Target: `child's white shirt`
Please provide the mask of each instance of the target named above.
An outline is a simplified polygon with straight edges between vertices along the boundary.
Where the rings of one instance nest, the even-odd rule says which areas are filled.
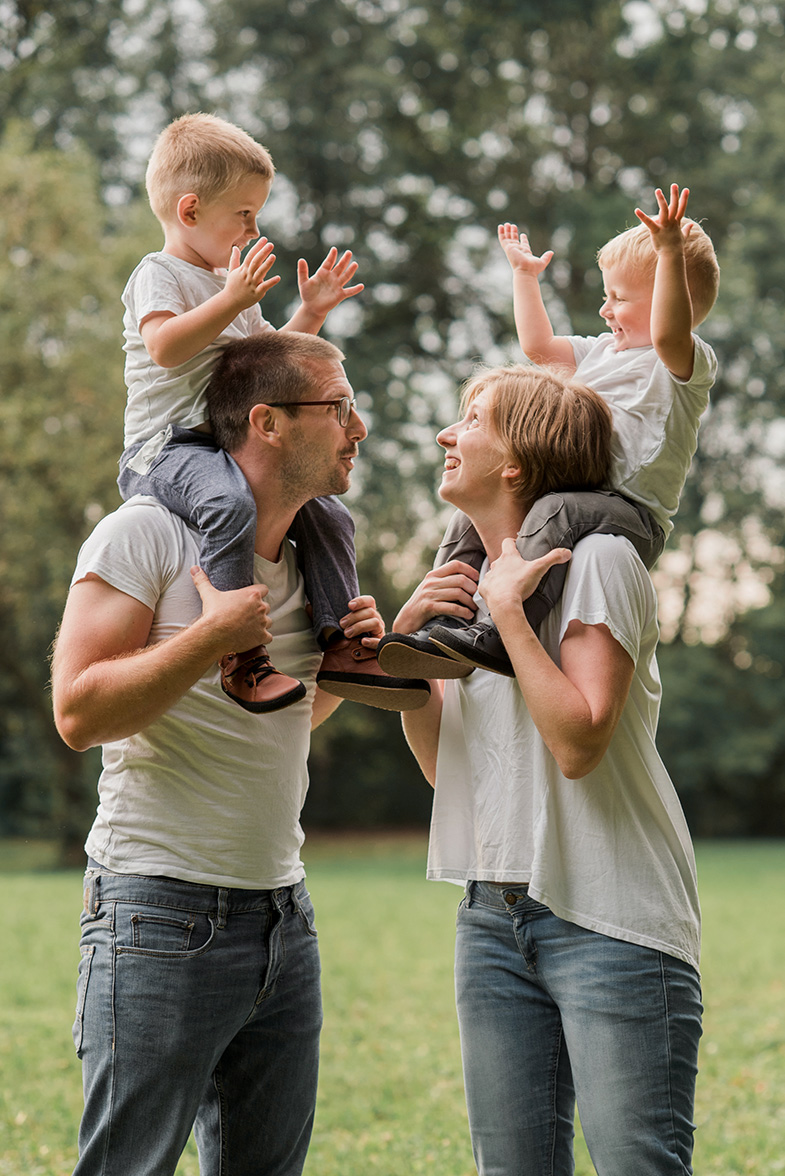
[[[697,336],[693,335],[695,348],[693,374],[688,381],[680,381],[670,373],[651,346],[618,351],[614,349],[612,333],[593,337],[569,336],[576,363],[575,379],[594,389],[606,400],[612,412],[614,427],[611,486],[649,509],[667,536],[672,529],[672,522],[697,444],[700,419],[709,404],[709,393],[717,374],[717,359],[711,348]]]
[[[272,329],[263,317],[258,304],[241,312],[213,342],[186,363],[167,369],[154,364],[141,337],[139,325],[149,314],[162,311],[181,314],[200,305],[224,288],[226,277],[162,252],[155,252],[144,256],[131,275],[122,296],[124,307],[125,373],[128,395],[125,417],[125,447],[148,439],[171,424],[193,429],[207,420],[205,390],[222,349],[232,341]]]

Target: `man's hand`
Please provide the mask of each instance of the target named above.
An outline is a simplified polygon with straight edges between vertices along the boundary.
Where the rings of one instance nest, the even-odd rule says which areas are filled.
[[[362,644],[374,648],[385,632],[385,627],[383,619],[376,606],[374,597],[365,594],[348,602],[349,613],[340,619],[341,627],[346,638],[362,637]]]
[[[683,189],[680,193],[678,185],[673,183],[670,190],[670,200],[667,201],[661,189],[654,191],[658,206],[658,213],[654,219],[636,207],[635,214],[648,229],[651,235],[652,245],[656,252],[675,248],[681,250],[684,238],[688,236],[692,227],[691,222],[682,227],[682,222],[686,209],[689,196],[689,189]]]
[[[227,273],[225,290],[238,311],[249,308],[259,302],[273,286],[281,280],[280,276],[266,277],[276,260],[273,250],[275,246],[265,237],[261,237],[253,246],[241,262],[241,252],[237,246],[233,247]]]
[[[514,539],[508,537],[503,541],[501,557],[494,561],[480,585],[479,590],[488,607],[492,617],[506,609],[522,612],[522,602],[535,591],[545,573],[554,565],[568,562],[571,557],[570,551],[563,548],[556,548],[534,561],[525,561],[518,552]]]
[[[216,660],[228,653],[249,649],[271,642],[272,634],[269,625],[269,607],[264,599],[268,591],[266,586],[257,584],[233,591],[220,591],[213,586],[204,571],[198,567],[192,567],[191,575],[202,602],[202,616],[197,623],[208,627],[215,642]]]
[[[546,269],[554,255],[553,251],[548,251],[539,257],[535,256],[530,247],[527,236],[519,233],[517,225],[506,223],[498,226],[498,238],[501,245],[513,270],[532,275],[536,277]]]
[[[413,633],[421,629],[426,622],[437,616],[453,616],[471,622],[477,609],[474,600],[479,574],[473,567],[459,560],[453,560],[429,572],[400,611],[393,624],[393,631],[401,633]]]

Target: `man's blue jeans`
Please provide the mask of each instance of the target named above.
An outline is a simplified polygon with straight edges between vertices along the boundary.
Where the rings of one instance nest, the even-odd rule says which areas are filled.
[[[576,1101],[591,1158],[599,1176],[684,1176],[692,1172],[693,1104],[702,1011],[698,975],[690,965],[656,951],[589,931],[555,917],[548,908],[528,898],[527,886],[470,882],[457,916],[456,992],[470,1128],[479,1176],[570,1176],[573,1172],[573,1126]]]
[[[167,1176],[173,1172],[193,1126],[204,1176],[300,1176],[310,1138],[316,1095],[321,1008],[319,953],[311,903],[304,883],[271,891],[214,888],[171,879],[116,874],[90,867],[86,875],[74,1041],[82,1061],[85,1102],[75,1176]]]

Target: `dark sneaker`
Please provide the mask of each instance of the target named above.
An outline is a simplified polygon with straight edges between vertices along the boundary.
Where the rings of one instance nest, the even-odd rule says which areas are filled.
[[[271,662],[265,646],[259,646],[242,653],[230,654],[220,660],[221,686],[229,698],[248,711],[256,714],[269,713],[289,706],[303,698],[306,693],[306,687],[302,682],[277,671]]]
[[[437,625],[447,628],[467,628],[467,622],[448,617],[436,617],[414,634],[404,634],[392,631],[382,638],[376,651],[380,666],[390,674],[413,675],[433,679],[452,679],[465,677],[473,671],[471,667],[454,659],[440,649],[428,638]]]
[[[375,651],[363,645],[361,637],[350,639],[344,638],[333,642],[324,655],[321,668],[316,678],[317,684],[323,691],[337,697],[388,710],[403,711],[417,709],[425,705],[430,695],[430,688],[427,682],[417,678],[391,676],[380,667]]]
[[[465,664],[485,669],[509,677],[515,677],[515,673],[501,638],[492,622],[479,622],[459,630],[440,625],[430,631],[430,641],[450,656]]]

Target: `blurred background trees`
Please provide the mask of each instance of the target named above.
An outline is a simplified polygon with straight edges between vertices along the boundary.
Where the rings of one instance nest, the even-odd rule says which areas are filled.
[[[525,226],[537,251],[555,249],[544,292],[558,329],[597,334],[601,283],[595,253],[608,237],[632,223],[635,204],[653,209],[653,188],[674,181],[691,188],[690,210],[713,236],[722,268],[721,299],[701,332],[717,350],[722,369],[674,534],[656,572],[663,621],[661,746],[696,834],[785,834],[785,725],[779,720],[785,640],[782,537],[785,437],[785,234],[778,202],[785,170],[782,12],[769,2],[728,0],[499,0],[491,7],[451,0],[52,0],[47,4],[0,0],[0,237],[0,420],[0,620],[0,802],[5,833],[46,833],[79,845],[95,802],[96,757],[70,754],[52,731],[46,661],[79,543],[102,513],[116,506],[115,465],[121,446],[123,402],[120,291],[137,258],[161,242],[141,186],[146,159],[158,129],[184,111],[210,109],[240,124],[269,148],[279,170],[261,227],[275,242],[282,281],[265,302],[265,316],[282,323],[296,294],[295,258],[317,264],[331,244],[354,250],[367,290],[332,316],[325,332],[342,347],[370,434],[349,503],[357,519],[362,581],[390,620],[429,562],[446,517],[434,495],[440,461],[433,437],[455,414],[458,387],[477,361],[517,360],[508,266],[494,238],[500,219]],[[427,820],[429,792],[403,742],[397,717],[347,704],[314,741],[310,825],[420,824]]]

